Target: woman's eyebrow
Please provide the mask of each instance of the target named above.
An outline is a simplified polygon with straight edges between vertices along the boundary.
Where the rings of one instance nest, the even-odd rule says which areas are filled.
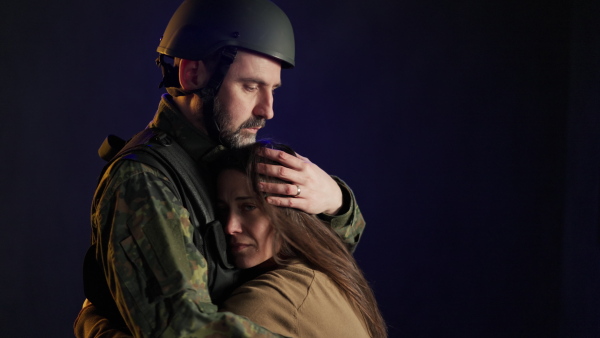
[[[253,197],[249,196],[238,196],[240,197],[236,197],[235,200],[237,201],[241,201],[251,199],[253,199]]]

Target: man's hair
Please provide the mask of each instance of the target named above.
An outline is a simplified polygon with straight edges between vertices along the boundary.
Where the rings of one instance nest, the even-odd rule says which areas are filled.
[[[259,174],[257,168],[258,163],[278,164],[259,155],[261,148],[268,148],[280,150],[295,156],[295,152],[290,147],[265,140],[237,149],[232,149],[220,169],[234,169],[246,174],[249,178],[250,189],[258,198],[256,199],[260,209],[266,214],[274,231],[274,261],[281,266],[286,266],[300,260],[331,278],[355,310],[362,315],[366,327],[372,337],[387,337],[387,329],[373,293],[361,270],[347,247],[331,227],[316,216],[293,208],[279,207],[270,204],[265,200],[266,194],[259,190],[259,182],[272,182],[281,183],[285,181]]]

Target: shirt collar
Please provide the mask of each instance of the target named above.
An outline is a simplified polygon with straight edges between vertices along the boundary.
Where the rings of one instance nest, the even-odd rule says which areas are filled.
[[[210,139],[204,132],[195,127],[184,117],[182,112],[177,107],[173,101],[172,96],[168,94],[163,94],[156,113],[149,125],[150,128],[157,128],[165,132],[175,139],[175,141],[196,161],[211,162],[216,158],[217,154],[226,149],[223,145],[218,144]]]

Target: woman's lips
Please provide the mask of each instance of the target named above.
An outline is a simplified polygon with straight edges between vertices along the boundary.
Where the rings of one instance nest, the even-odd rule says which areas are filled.
[[[236,244],[231,244],[231,251],[235,253],[235,252],[239,252],[251,246],[250,244],[240,243],[234,243]]]

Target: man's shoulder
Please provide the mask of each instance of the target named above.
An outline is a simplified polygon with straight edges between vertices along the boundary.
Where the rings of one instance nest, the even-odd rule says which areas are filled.
[[[108,181],[115,186],[121,185],[130,180],[140,180],[144,181],[149,180],[159,180],[163,181],[168,179],[159,169],[144,162],[133,156],[118,159],[109,165],[109,166],[103,174],[102,181]]]

